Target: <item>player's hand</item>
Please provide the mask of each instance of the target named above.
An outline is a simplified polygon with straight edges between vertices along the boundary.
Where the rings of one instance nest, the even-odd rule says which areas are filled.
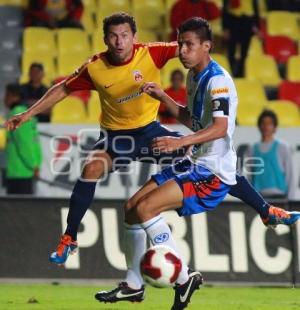
[[[27,121],[30,117],[29,113],[26,110],[25,112],[17,114],[11,118],[7,120],[4,124],[4,126],[8,129],[6,130],[12,131],[16,129],[22,125],[20,124],[22,124]]]
[[[160,100],[162,100],[163,95],[165,94],[164,92],[156,83],[152,82],[146,82],[142,87],[142,91],[149,95],[155,99]]]
[[[181,138],[179,137],[166,136],[164,137],[160,137],[153,139],[152,143],[152,147],[154,150],[158,150],[165,153],[169,153],[179,149],[182,147],[183,147]]]
[[[38,179],[40,175],[40,173],[39,168],[35,168],[34,171],[34,175],[33,173],[34,178]]]

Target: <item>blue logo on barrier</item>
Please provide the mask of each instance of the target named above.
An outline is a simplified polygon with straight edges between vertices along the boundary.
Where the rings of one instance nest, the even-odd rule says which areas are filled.
[[[167,233],[163,233],[159,235],[158,235],[154,238],[154,242],[157,243],[161,243],[166,242],[169,238],[169,234]]]

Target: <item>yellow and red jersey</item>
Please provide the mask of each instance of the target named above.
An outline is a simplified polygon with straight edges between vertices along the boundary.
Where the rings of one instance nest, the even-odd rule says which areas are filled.
[[[141,92],[141,86],[146,82],[155,82],[160,84],[160,70],[168,60],[175,57],[176,50],[177,46],[176,42],[167,43],[157,42],[159,43],[139,44],[134,45],[132,58],[128,61],[119,65],[114,65],[110,63],[107,56],[107,52],[101,53],[94,56],[73,74],[67,78],[65,83],[68,90],[73,91],[87,89],[96,90],[98,91],[101,104],[101,110],[100,123],[103,128],[113,130],[132,129],[144,126],[155,120],[158,112],[159,102],[146,94]]]

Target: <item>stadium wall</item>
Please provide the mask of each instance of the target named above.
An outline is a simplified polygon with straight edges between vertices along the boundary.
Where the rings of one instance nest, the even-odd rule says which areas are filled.
[[[1,244],[0,267],[0,278],[71,279],[119,279],[124,276],[126,268],[122,240],[122,223],[123,219],[122,206],[123,200],[95,200],[92,207],[86,214],[83,220],[78,237],[79,243],[79,251],[69,259],[64,267],[59,267],[48,262],[48,256],[57,244],[59,235],[64,231],[69,203],[66,199],[0,198],[0,228]],[[252,209],[240,203],[234,202],[224,202],[213,212],[184,218],[178,217],[174,211],[163,214],[171,228],[180,250],[191,267],[202,271],[207,282],[247,283],[280,285],[300,284],[300,223],[291,229],[281,225],[275,230],[266,230],[260,219]],[[299,202],[289,206],[284,206],[300,211],[300,206]]]
[[[66,198],[70,197],[74,184],[80,174],[82,164],[86,156],[99,136],[99,129],[96,125],[88,127],[77,125],[62,125],[40,124],[39,127],[44,156],[43,164],[40,174],[40,179],[37,185],[37,192],[38,196],[51,198],[53,197]],[[157,171],[158,166],[138,163],[132,163],[129,167],[110,175],[97,185],[96,197],[100,199],[125,199],[132,195],[147,181],[151,174]],[[300,153],[299,128],[280,128],[277,133],[278,138],[289,143],[293,151],[293,164],[296,182],[296,200],[300,200]],[[245,172],[246,165],[245,156],[247,147],[260,139],[258,129],[250,127],[237,127],[234,138],[235,145],[238,156],[238,169]],[[185,133],[190,132],[186,127],[179,125],[169,125],[171,129],[180,131]]]

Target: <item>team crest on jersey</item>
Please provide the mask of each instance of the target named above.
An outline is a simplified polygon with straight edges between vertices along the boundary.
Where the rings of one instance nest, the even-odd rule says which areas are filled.
[[[133,72],[133,76],[135,81],[137,82],[141,82],[143,80],[143,76],[141,72],[142,71],[136,70],[134,71]]]

